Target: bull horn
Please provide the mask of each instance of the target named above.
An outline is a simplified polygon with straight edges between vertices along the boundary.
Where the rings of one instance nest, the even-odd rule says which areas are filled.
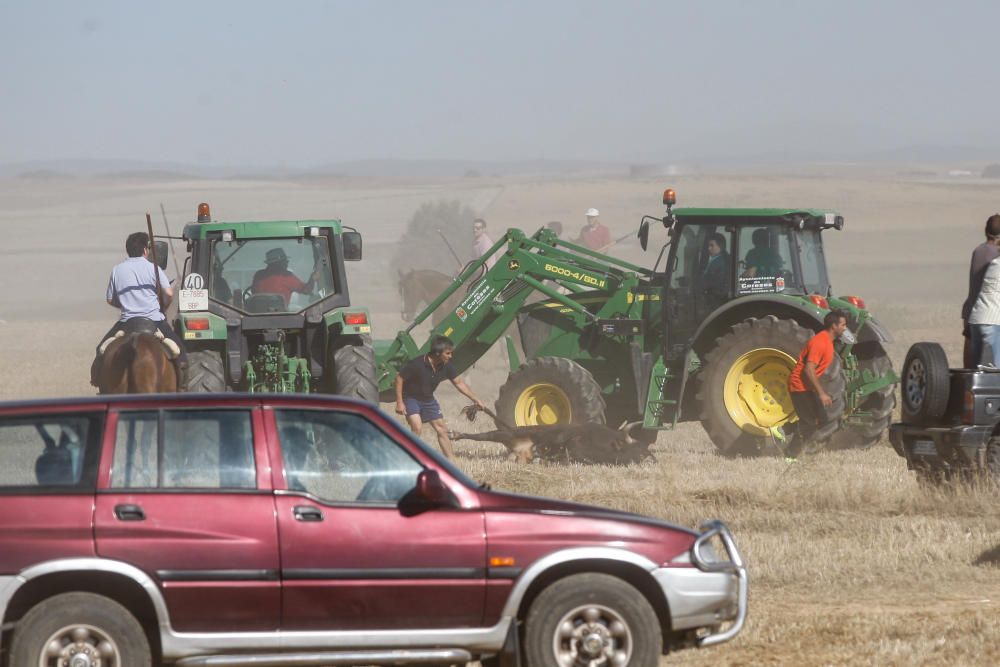
[[[637,421],[624,424],[621,430],[623,430],[628,444],[635,444],[636,441],[631,434],[631,432],[635,427],[640,426],[645,422],[642,421]]]

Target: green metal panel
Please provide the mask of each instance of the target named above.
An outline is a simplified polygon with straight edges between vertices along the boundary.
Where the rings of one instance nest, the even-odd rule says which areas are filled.
[[[186,342],[191,341],[226,340],[227,336],[226,322],[223,317],[206,311],[180,313],[180,329],[178,333]],[[203,320],[208,318],[209,324],[209,330],[193,329],[188,326],[188,320]]]
[[[317,227],[331,230],[335,234],[340,234],[342,230],[341,220],[325,220],[273,221],[214,222],[208,223],[192,223],[185,226],[183,236],[186,240],[197,240],[204,239],[210,232],[233,231],[236,238],[278,238],[304,235],[304,230],[309,227]]]
[[[782,218],[788,215],[799,215],[803,214],[813,217],[822,217],[828,214],[838,215],[835,211],[826,209],[764,208],[691,208],[681,207],[673,209],[674,214],[681,222],[697,223],[699,218]],[[754,221],[754,224],[759,224],[759,221]]]
[[[350,306],[337,310],[330,311],[324,314],[324,322],[325,328],[329,331],[335,331],[340,334],[345,334],[370,335],[372,330],[370,313],[366,307],[356,306]],[[346,324],[344,318],[346,314],[363,314],[366,324]]]

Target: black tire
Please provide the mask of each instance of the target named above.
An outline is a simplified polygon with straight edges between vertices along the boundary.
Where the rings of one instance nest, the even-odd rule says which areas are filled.
[[[830,449],[869,449],[882,440],[892,422],[893,412],[896,405],[895,385],[889,385],[864,398],[859,406],[857,411],[867,413],[872,416],[864,425],[845,428],[838,432],[830,445]],[[868,370],[878,377],[885,377],[892,369],[891,358],[879,347],[880,354],[870,358],[857,360],[861,371]]]
[[[198,350],[188,352],[188,367],[186,388],[189,393],[214,393],[227,391],[227,384],[222,353],[214,350]]]
[[[87,638],[84,644],[92,660],[98,654],[98,646],[103,641],[108,641],[115,655],[106,657],[100,662],[114,667],[150,667],[152,663],[149,641],[138,621],[124,606],[108,598],[94,594],[77,592],[54,596],[32,607],[16,626],[10,652],[9,664],[21,666],[38,665],[51,642],[61,642],[68,656],[71,651],[80,649],[69,639],[76,628],[82,628]],[[59,664],[69,664],[71,660],[67,659]]]
[[[947,408],[950,390],[950,377],[948,361],[944,350],[938,343],[928,342],[919,342],[912,345],[907,354],[902,370],[901,391],[902,422],[923,425],[935,422],[943,416]]]
[[[756,350],[769,349],[778,350],[792,360],[797,360],[803,347],[815,333],[795,322],[769,315],[761,318],[751,318],[732,327],[730,332],[718,339],[714,348],[705,355],[703,368],[699,375],[699,387],[697,398],[701,406],[700,419],[710,438],[722,454],[729,456],[748,456],[779,453],[770,442],[770,437],[754,428],[744,430],[730,414],[725,401],[725,382],[730,371],[743,356]],[[827,418],[816,438],[822,440],[838,429],[845,405],[844,396],[846,381],[837,357],[822,377],[824,388],[834,399],[834,404],[827,411]],[[777,374],[763,392],[788,411],[792,409],[785,382],[780,380],[783,375]],[[795,430],[786,423],[783,428],[788,436]]]
[[[597,634],[603,638],[602,647],[625,652],[627,660],[620,663],[608,658],[605,664],[617,664],[633,667],[656,667],[662,647],[661,626],[653,608],[642,594],[625,581],[609,575],[593,573],[573,575],[559,580],[545,588],[531,604],[525,622],[525,638],[524,653],[528,667],[557,667],[561,664],[587,664],[587,659],[581,655],[579,660],[558,661],[557,650],[568,656],[575,649],[582,653],[578,636],[559,639],[561,626],[568,622],[580,632],[590,624],[594,625]],[[614,622],[620,622],[623,627],[615,629],[614,633],[608,631]]]
[[[1000,487],[1000,438],[994,437],[989,440],[987,445],[986,458],[986,474],[994,486]]]
[[[362,340],[356,343],[342,344],[334,349],[332,353],[333,373],[333,393],[378,404],[379,400],[379,395],[376,377],[376,366],[373,348],[367,340]]]
[[[545,425],[559,423],[605,423],[606,404],[599,385],[590,372],[574,361],[559,357],[540,357],[527,362],[510,375],[499,391],[494,407],[499,420],[510,426]],[[551,404],[544,404],[546,393],[551,398]],[[536,401],[529,400],[533,397],[539,397]]]

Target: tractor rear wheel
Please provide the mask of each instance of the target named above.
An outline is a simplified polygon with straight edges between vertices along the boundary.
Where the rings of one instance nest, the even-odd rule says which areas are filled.
[[[510,426],[598,423],[605,423],[606,405],[599,385],[591,373],[574,361],[559,357],[540,357],[527,362],[509,376],[506,383],[501,387],[495,405],[496,413],[500,420]]]
[[[698,396],[701,407],[701,421],[716,447],[726,456],[780,453],[772,444],[772,429],[779,427],[789,436],[793,430],[790,426],[796,417],[787,386],[788,378],[797,362],[799,354],[814,332],[791,320],[785,320],[770,315],[758,319],[752,318],[733,326],[730,332],[718,339],[716,346],[705,355]],[[826,421],[816,433],[817,439],[822,440],[830,436],[839,426],[839,418],[844,409],[844,393],[846,382],[837,357],[823,377],[825,390],[834,398],[834,404],[826,410]]]
[[[227,386],[223,359],[221,351],[202,349],[188,352],[187,392],[198,393],[214,393],[227,391]]]
[[[376,366],[373,348],[367,339],[362,338],[356,342],[345,344],[341,340],[331,354],[333,365],[333,393],[374,403],[379,403],[379,394],[376,379]]]

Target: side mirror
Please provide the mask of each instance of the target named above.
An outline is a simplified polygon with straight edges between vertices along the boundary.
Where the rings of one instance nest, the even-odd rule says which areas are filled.
[[[157,262],[156,263],[162,270],[166,270],[168,261],[169,251],[169,245],[167,241],[155,240],[154,243],[154,248]]]
[[[649,224],[647,220],[643,220],[640,225],[640,227],[637,235],[640,241],[641,248],[645,251],[647,249],[649,232]]]
[[[441,480],[439,474],[436,470],[425,469],[418,474],[415,490],[418,498],[425,503],[436,506],[449,504],[451,500],[451,495],[449,490]]]
[[[362,237],[359,231],[343,231],[341,235],[343,245],[344,257],[345,261],[360,261],[362,258]]]

